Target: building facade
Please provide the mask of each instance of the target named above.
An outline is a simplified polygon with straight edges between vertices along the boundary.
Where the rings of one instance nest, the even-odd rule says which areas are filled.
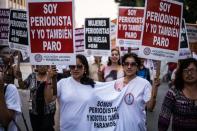
[[[25,9],[26,7],[25,3],[26,5],[26,0],[0,0],[0,8],[4,8],[17,9]]]
[[[0,8],[7,9],[26,9],[26,0],[0,0]],[[9,41],[0,39],[0,55],[2,51],[3,53],[5,49],[5,51],[7,51],[9,47],[8,46],[8,42]]]

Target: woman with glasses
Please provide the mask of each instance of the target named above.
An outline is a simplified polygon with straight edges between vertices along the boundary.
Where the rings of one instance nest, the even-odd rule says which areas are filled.
[[[89,67],[88,62],[85,56],[78,54],[76,57],[76,65],[71,65],[69,66],[71,75],[71,77],[66,78],[62,79],[58,82],[57,89],[57,98],[59,102],[60,106],[60,131],[66,131],[64,130],[72,131],[70,130],[75,131],[77,128],[78,122],[81,122],[81,111],[82,113],[86,105],[83,103],[87,103],[91,97],[91,95],[93,91],[95,82],[90,78],[88,77],[89,75]],[[87,130],[85,129],[80,129],[83,130]]]
[[[140,65],[140,59],[136,56],[138,55],[131,53],[127,53],[129,54],[125,54],[122,58],[122,64],[124,72],[124,77],[119,79],[116,81],[116,85],[115,87],[117,91],[120,91],[124,89],[122,88],[127,88],[127,91],[124,97],[124,103],[120,106],[125,106],[125,112],[127,112],[128,113],[127,118],[120,118],[119,124],[125,124],[124,128],[125,127],[129,127],[125,125],[129,125],[131,126],[127,129],[123,129],[126,131],[133,129],[131,130],[135,131],[146,131],[146,114],[145,107],[149,108],[149,101],[151,97],[151,91],[152,87],[150,83],[147,80],[140,77],[136,75]],[[129,121],[124,121],[126,120],[131,120]]]
[[[108,60],[107,66],[104,67],[103,71],[100,72],[100,76],[102,80],[103,81],[108,82],[106,81],[111,81],[115,80],[124,76],[124,74],[120,61],[120,54],[118,49],[116,48],[115,48],[111,50],[111,55]]]
[[[181,60],[179,63],[179,67],[176,72],[175,74],[174,87],[170,88],[167,93],[164,99],[159,117],[158,124],[158,130],[161,131],[167,131],[170,124],[171,119],[172,117],[172,131],[197,131],[197,60],[193,58],[187,58],[189,59]]]

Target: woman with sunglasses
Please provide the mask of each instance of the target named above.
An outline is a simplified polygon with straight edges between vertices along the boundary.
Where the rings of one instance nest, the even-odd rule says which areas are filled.
[[[107,81],[111,81],[115,80],[124,76],[124,74],[120,61],[120,53],[118,49],[116,48],[115,48],[111,50],[111,55],[108,60],[107,66],[104,67],[103,71],[100,71],[100,76],[99,76],[101,80],[107,82]]]
[[[122,92],[123,88],[127,88],[127,90],[124,96],[124,101],[122,106],[125,106],[124,111],[128,113],[127,118],[119,118],[122,120],[117,124],[123,124],[124,130],[127,131],[132,129],[134,131],[146,131],[146,114],[145,107],[149,108],[149,101],[151,97],[151,91],[152,87],[150,83],[147,80],[140,77],[136,75],[140,65],[140,60],[137,56],[136,54],[128,53],[129,54],[125,54],[122,58],[122,64],[124,72],[124,77],[117,80],[115,88],[116,90]],[[129,129],[124,129],[127,128]]]
[[[65,78],[60,80],[57,85],[57,98],[59,102],[60,106],[60,131],[70,130],[75,131],[81,119],[80,113],[83,111],[85,107],[84,103],[87,103],[90,98],[93,91],[94,86],[95,82],[90,78],[88,77],[89,75],[89,67],[88,62],[85,56],[78,54],[76,57],[76,65],[71,65],[69,66],[71,75],[71,77]],[[80,129],[83,130],[87,130],[85,129]]]

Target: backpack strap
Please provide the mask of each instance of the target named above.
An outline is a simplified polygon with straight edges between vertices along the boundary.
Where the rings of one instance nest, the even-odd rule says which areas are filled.
[[[5,95],[8,84],[4,86],[4,95]],[[4,129],[4,131],[7,131],[8,129],[8,127],[3,127]]]

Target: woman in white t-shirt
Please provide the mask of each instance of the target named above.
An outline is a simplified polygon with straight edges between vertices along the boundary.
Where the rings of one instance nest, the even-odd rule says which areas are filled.
[[[152,87],[150,83],[147,80],[140,77],[136,75],[137,72],[140,65],[140,61],[136,54],[130,53],[126,54],[122,57],[122,62],[123,68],[125,75],[123,78],[117,80],[115,88],[116,90],[122,92],[123,88],[127,88],[127,90],[124,97],[124,102],[119,106],[124,107],[124,112],[118,116],[120,116],[119,120],[120,118],[121,122],[120,120],[118,124],[123,125],[122,127],[119,126],[117,130],[122,131],[124,130],[127,131],[132,129],[134,131],[146,131],[146,113],[145,108],[151,108],[149,102],[151,98],[151,93]],[[125,112],[126,113],[128,114],[126,116]],[[125,118],[121,118],[123,116]]]
[[[89,69],[88,62],[85,56],[78,54],[76,57],[76,65],[71,65],[69,66],[71,73],[71,77],[65,78],[60,80],[57,85],[57,98],[59,102],[60,106],[60,131],[77,131],[78,129],[77,127],[82,120],[81,113],[82,112],[83,112],[86,105],[85,105],[91,98],[92,93],[94,88],[93,88],[95,83],[92,79],[88,77],[89,73]],[[85,129],[80,129],[83,130],[87,130]]]

